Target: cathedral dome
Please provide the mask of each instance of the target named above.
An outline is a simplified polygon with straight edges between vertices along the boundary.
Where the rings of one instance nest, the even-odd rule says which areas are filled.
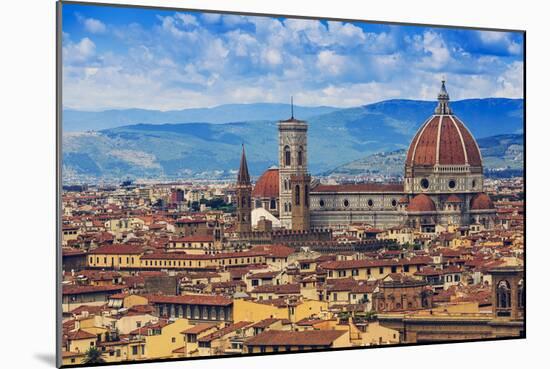
[[[478,167],[482,166],[480,151],[474,138],[461,121],[456,116],[450,115],[434,115],[422,126],[413,139],[407,153],[406,164],[411,167],[416,166],[454,165],[467,165]]]
[[[408,212],[431,212],[436,211],[436,206],[432,199],[428,196],[424,194],[418,194],[411,200],[407,209]]]
[[[480,193],[473,197],[470,203],[470,209],[473,210],[481,210],[494,209],[494,205],[492,201],[488,195],[484,193]]]
[[[420,128],[414,137],[409,148],[406,159],[406,166],[413,167],[432,167],[436,165],[455,165],[459,166],[468,165],[472,167],[482,167],[481,156],[477,143],[472,135],[461,120],[453,114],[448,104],[449,98],[443,80],[441,90],[438,96],[438,106],[434,113]]]
[[[255,185],[252,193],[252,197],[257,198],[279,198],[279,168],[270,168],[262,174],[258,180]]]
[[[448,197],[447,198],[445,202],[448,203],[462,203],[462,200],[457,196],[453,194]]]

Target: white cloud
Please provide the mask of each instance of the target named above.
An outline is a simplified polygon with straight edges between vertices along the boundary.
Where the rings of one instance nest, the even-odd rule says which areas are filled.
[[[513,40],[510,32],[492,31],[478,31],[477,33],[480,39],[485,45],[501,47],[501,48],[506,50],[509,53],[513,55],[519,55],[522,51],[521,45]]]
[[[366,38],[365,34],[362,29],[350,23],[334,22],[330,21],[332,22],[328,22],[328,29],[329,33],[333,36],[334,42],[344,46],[356,46],[362,44]]]
[[[94,34],[98,34],[105,33],[107,29],[106,25],[104,23],[97,19],[91,18],[87,18],[78,13],[76,15],[78,21],[84,26],[85,30],[89,32]]]
[[[63,47],[63,59],[65,63],[82,63],[88,61],[95,55],[96,47],[95,43],[87,37],[84,37],[79,43],[68,42],[66,46]]]
[[[199,24],[197,20],[193,15],[182,13],[177,13],[176,16],[185,26],[198,26]]]
[[[278,65],[282,63],[282,57],[280,52],[276,49],[269,48],[269,49],[264,50],[263,54],[262,52],[262,57],[265,62],[272,66],[274,66]]]
[[[346,58],[340,55],[339,55],[332,51],[328,50],[323,50],[318,54],[317,59],[317,68],[322,72],[327,72],[332,75],[337,75],[341,74],[345,66]]]
[[[498,82],[499,88],[496,93],[497,96],[506,97],[523,97],[524,82],[523,69],[524,69],[523,62],[513,62],[497,80]]]
[[[446,44],[441,35],[432,31],[425,31],[421,39],[421,46],[423,51],[429,55],[422,59],[422,64],[426,67],[435,69],[439,69],[446,65],[449,61],[451,59],[449,50]]]

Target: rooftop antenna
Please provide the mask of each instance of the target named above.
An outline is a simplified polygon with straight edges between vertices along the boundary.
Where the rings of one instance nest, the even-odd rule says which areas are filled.
[[[291,119],[294,119],[293,108],[293,96],[291,96]]]

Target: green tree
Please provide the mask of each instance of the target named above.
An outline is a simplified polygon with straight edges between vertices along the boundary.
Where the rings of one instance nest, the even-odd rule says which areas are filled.
[[[95,347],[91,347],[86,351],[86,355],[83,364],[98,364],[105,363],[105,359],[102,356],[102,352]]]

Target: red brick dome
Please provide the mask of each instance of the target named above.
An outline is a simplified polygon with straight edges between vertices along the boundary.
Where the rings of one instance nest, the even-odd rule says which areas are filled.
[[[257,198],[275,198],[279,197],[279,170],[276,168],[270,168],[260,176],[254,187],[252,194],[252,197]]]
[[[438,106],[434,113],[420,128],[414,137],[411,143],[407,154],[406,165],[411,167],[415,166],[430,167],[437,164],[442,165],[469,165],[475,167],[481,167],[482,164],[480,151],[476,142],[472,135],[461,120],[452,113],[449,104],[449,97],[443,80],[441,90],[438,96]]]
[[[450,203],[461,203],[462,201],[459,197],[453,194],[448,197],[447,198],[445,202]]]
[[[424,194],[419,194],[412,198],[409,204],[407,211],[410,212],[429,212],[436,211],[436,206],[432,199],[428,196]]]
[[[474,138],[461,121],[456,116],[450,115],[434,115],[421,127],[413,139],[410,146],[407,154],[406,165],[411,166],[433,166],[437,164],[442,165],[467,165],[478,167],[482,166],[480,151]]]
[[[470,203],[470,209],[473,210],[481,210],[494,209],[494,205],[492,201],[488,195],[484,193],[478,193],[477,195],[473,197]]]
[[[400,204],[408,204],[409,202],[408,197],[404,196],[400,198],[399,201]]]

